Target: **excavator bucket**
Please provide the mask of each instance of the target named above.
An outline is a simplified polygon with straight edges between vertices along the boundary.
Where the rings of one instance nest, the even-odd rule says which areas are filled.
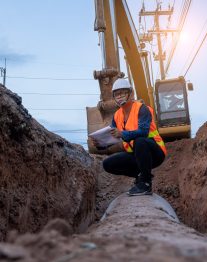
[[[97,107],[88,107],[86,108],[87,116],[87,125],[88,135],[93,132],[104,127],[104,122],[100,112]],[[91,141],[89,138],[87,142],[88,144],[88,148],[90,153],[96,153],[96,149],[91,142]]]

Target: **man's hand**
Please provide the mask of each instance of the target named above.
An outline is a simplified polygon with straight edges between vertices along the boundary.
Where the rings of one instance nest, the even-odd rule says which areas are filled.
[[[112,133],[110,134],[116,138],[121,138],[122,136],[122,132],[117,129],[118,128],[114,128],[112,129],[111,129],[110,133]]]
[[[97,140],[91,137],[88,137],[88,141],[89,141],[91,148],[92,146],[91,150],[93,154],[106,155],[108,154],[108,148],[100,148],[100,146]]]
[[[103,149],[96,149],[96,153],[95,151],[96,154],[105,155],[109,155],[120,152],[125,151],[123,147],[123,143],[121,142],[118,143],[113,145],[108,147],[109,148]]]
[[[107,148],[107,154],[110,154],[108,155],[115,153],[125,151],[123,145],[123,144],[121,140],[120,142],[111,146]]]
[[[119,152],[125,151],[123,146],[123,142],[121,140],[119,143],[115,144],[104,149],[101,149],[94,146],[93,151],[92,153],[94,154],[105,155],[109,155]],[[92,142],[91,139],[90,141]]]
[[[96,147],[95,148],[99,147],[99,144],[97,140],[91,137],[89,137],[89,140],[92,146]]]

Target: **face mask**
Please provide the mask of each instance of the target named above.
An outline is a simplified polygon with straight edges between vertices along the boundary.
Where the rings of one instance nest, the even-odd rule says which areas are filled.
[[[127,103],[128,99],[124,99],[118,102],[120,105],[121,106],[125,105]]]
[[[113,96],[116,103],[119,107],[123,106],[124,105],[129,101],[131,94],[131,92],[127,91],[126,92],[114,93]]]

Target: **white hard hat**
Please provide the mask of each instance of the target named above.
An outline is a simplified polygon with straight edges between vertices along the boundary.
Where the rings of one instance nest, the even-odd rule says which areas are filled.
[[[128,89],[132,90],[132,87],[128,80],[122,78],[118,78],[113,84],[112,91],[113,92],[120,89]]]

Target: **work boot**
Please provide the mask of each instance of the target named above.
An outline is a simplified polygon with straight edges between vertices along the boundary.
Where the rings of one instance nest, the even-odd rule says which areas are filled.
[[[141,173],[139,173],[135,179],[134,182],[134,184],[138,185],[141,180]],[[151,176],[147,179],[149,180],[153,180],[154,176],[152,173]]]
[[[147,182],[139,181],[139,183],[134,185],[131,189],[127,192],[129,196],[133,196],[148,195],[152,195],[152,189],[151,182]]]
[[[141,174],[139,173],[135,179],[134,181],[134,185],[138,185],[140,181]]]

